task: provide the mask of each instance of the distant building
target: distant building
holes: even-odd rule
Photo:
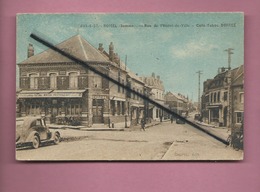
[[[232,80],[231,85],[231,91],[232,101],[231,105],[232,109],[231,110],[232,116],[231,127],[237,128],[242,126],[241,125],[243,120],[244,114],[244,67],[243,65],[237,68],[232,71],[232,77],[231,75]]]
[[[155,73],[152,73],[152,76],[145,76],[141,77],[141,79],[146,85],[149,90],[149,94],[148,95],[149,97],[157,102],[162,105],[165,105],[165,101],[164,94],[165,90],[163,84],[164,83],[160,80],[160,76],[155,77]],[[155,106],[150,104],[149,107],[147,114],[148,117],[154,120],[160,120],[160,118],[163,118],[165,114],[164,113],[161,109]]]
[[[201,109],[203,121],[210,124],[214,124],[218,126],[225,126],[230,127],[235,125],[242,121],[242,119],[244,108],[243,103],[244,89],[243,85],[244,71],[242,64],[240,67],[230,70],[223,68],[221,68],[219,72],[213,79],[209,79],[204,82],[203,87],[203,94],[201,100],[202,109]]]
[[[188,114],[189,111],[191,106],[189,101],[188,98],[179,93],[177,94],[171,92],[167,92],[165,95],[165,101],[166,103],[172,111],[180,115],[185,114],[183,113]]]

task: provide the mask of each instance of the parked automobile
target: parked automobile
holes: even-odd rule
[[[177,118],[176,120],[176,124],[185,124],[185,121],[181,120],[183,119]],[[186,118],[186,113],[181,114],[182,117],[185,118]]]
[[[176,124],[185,124],[185,121],[182,120],[178,118],[176,120]]]
[[[28,145],[35,149],[39,147],[41,144],[49,142],[51,143],[58,144],[60,141],[60,133],[57,131],[50,131],[48,127],[46,125],[45,118],[43,117],[25,117],[22,124],[17,123],[16,132],[16,147],[24,146],[28,146]]]
[[[201,115],[199,114],[195,114],[194,119],[195,120],[200,121],[201,119]]]

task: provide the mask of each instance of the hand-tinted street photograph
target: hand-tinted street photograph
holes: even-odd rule
[[[244,104],[244,13],[171,13],[85,14],[17,14],[16,84],[16,159],[23,161],[186,161],[210,161],[243,160]]]

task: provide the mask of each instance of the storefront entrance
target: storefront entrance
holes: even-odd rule
[[[102,99],[93,99],[93,105],[92,109],[93,117],[93,124],[104,123],[103,112],[104,100]]]

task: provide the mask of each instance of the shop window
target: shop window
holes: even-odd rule
[[[67,107],[67,115],[80,115],[82,110],[82,108],[81,104],[80,104],[76,102],[77,103],[70,103]]]
[[[78,76],[77,72],[73,72],[69,73],[69,88],[72,89],[77,89],[78,87]]]
[[[116,112],[115,107],[115,101],[111,100],[110,103],[111,113],[114,117],[115,114],[115,110]]]
[[[38,75],[36,74],[31,74],[29,75],[30,81],[30,89],[38,89]]]
[[[55,73],[51,73],[50,76],[50,89],[56,89],[57,87],[57,74]]]
[[[126,114],[125,107],[125,102],[122,102],[122,114]]]
[[[159,109],[156,109],[156,118],[159,118]]]
[[[121,110],[120,112],[121,108],[121,102],[119,101],[117,101],[117,115],[120,115],[121,114]]]

